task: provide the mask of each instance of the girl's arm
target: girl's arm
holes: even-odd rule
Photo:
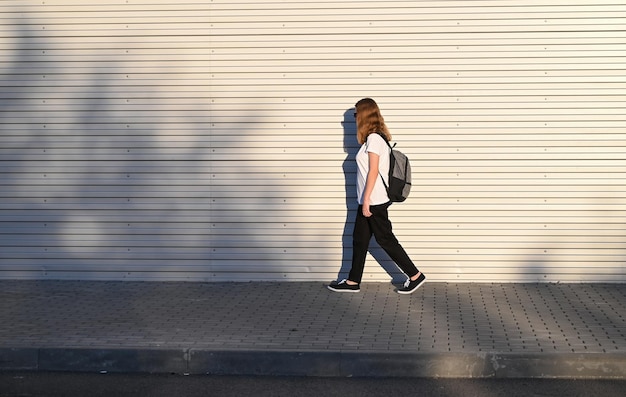
[[[372,152],[368,152],[369,168],[367,176],[366,183],[363,200],[363,208],[362,212],[365,217],[369,217],[372,215],[370,211],[370,199],[376,182],[378,178],[379,172],[379,155]]]

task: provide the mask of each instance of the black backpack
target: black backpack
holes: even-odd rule
[[[388,177],[389,185],[386,184],[381,173],[381,178],[386,189],[389,199],[393,202],[404,202],[409,195],[412,184],[411,183],[411,168],[408,157],[398,150],[395,149],[396,143],[392,146],[383,134],[379,133],[390,148],[390,154],[389,175]]]

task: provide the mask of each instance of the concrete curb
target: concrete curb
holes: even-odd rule
[[[626,379],[626,354],[620,353],[552,353],[511,354],[489,353],[482,354],[468,353],[412,353],[354,352],[234,351],[221,351],[194,349],[158,349],[14,348],[0,348],[0,370],[9,371],[25,370],[47,371],[142,373],[171,373],[237,375],[346,377],[413,377],[436,378],[566,378],[589,379]]]

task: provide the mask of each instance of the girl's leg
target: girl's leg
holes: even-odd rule
[[[371,211],[373,215],[369,219],[369,223],[373,233],[378,243],[405,274],[410,278],[414,277],[420,273],[414,264],[395,236],[392,230],[392,225],[388,217],[388,210],[389,204],[378,206],[374,206]]]
[[[361,283],[370,240],[372,235],[372,233],[368,219],[362,213],[362,206],[359,206],[357,212],[353,234],[353,243],[352,264],[348,279],[350,281],[357,283]]]

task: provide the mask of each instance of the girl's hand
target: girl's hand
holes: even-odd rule
[[[371,211],[370,210],[370,206],[369,201],[364,201],[362,208],[362,212],[365,217],[371,217],[372,215]]]

